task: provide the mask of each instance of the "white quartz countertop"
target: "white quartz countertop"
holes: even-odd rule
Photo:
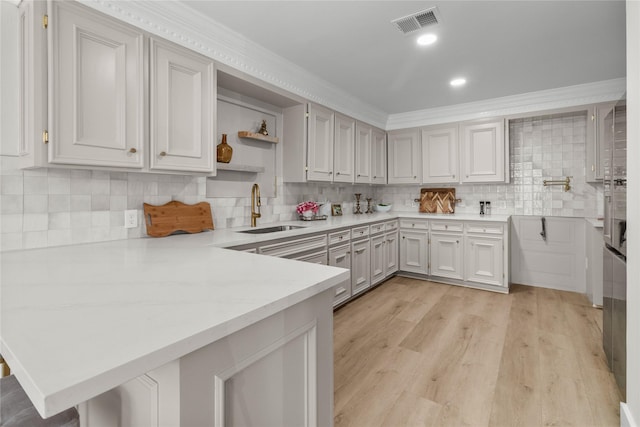
[[[1,253],[0,309],[0,351],[41,415],[50,416],[187,354],[332,287],[349,277],[348,270],[222,249],[208,245],[201,235],[176,236],[158,239],[149,238]]]
[[[595,228],[603,228],[604,224],[604,220],[603,219],[593,218],[585,218],[585,220]]]
[[[293,225],[303,227],[296,229],[274,233],[258,234],[250,234],[242,233],[243,230],[251,230],[251,227],[243,227],[224,229],[219,229],[196,235],[177,235],[168,237],[177,245],[191,245],[195,244],[208,245],[227,248],[231,247],[249,245],[284,238],[291,238],[316,233],[326,232],[345,227],[351,227],[400,218],[463,221],[483,221],[507,223],[511,217],[507,215],[486,215],[482,216],[473,214],[427,214],[415,212],[390,212],[388,213],[380,213],[331,217],[325,220],[311,221],[292,221],[273,223],[258,223],[257,228],[262,228],[280,225]]]

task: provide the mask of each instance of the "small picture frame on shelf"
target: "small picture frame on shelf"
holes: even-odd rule
[[[341,204],[337,203],[339,204],[333,204],[331,205],[332,211],[332,216],[341,216],[343,215],[342,208]]]

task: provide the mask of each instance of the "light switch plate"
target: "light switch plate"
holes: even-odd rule
[[[138,219],[137,210],[125,210],[124,213],[124,227],[127,228],[133,228],[137,227],[138,223]]]

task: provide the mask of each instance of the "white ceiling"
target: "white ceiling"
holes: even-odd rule
[[[483,100],[536,91],[625,77],[625,1],[281,1],[219,1],[181,0],[188,6],[248,38],[380,110],[392,114]],[[404,36],[391,24],[392,20],[433,6],[438,6],[441,22],[427,29],[440,37],[435,45],[421,49],[415,44],[416,35]],[[465,76],[468,82],[464,88],[452,89],[448,83],[455,76]]]

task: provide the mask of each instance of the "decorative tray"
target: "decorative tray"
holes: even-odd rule
[[[325,220],[329,217],[326,215],[318,215],[309,217],[305,217],[301,215],[299,217],[300,220],[305,221],[312,221],[321,220]]]

